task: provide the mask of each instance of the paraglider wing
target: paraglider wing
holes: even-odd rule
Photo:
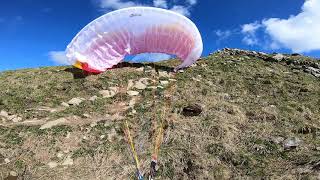
[[[68,59],[70,64],[76,64],[77,67],[87,71],[103,72],[122,61],[126,55],[134,55],[144,53],[163,53],[175,55],[181,59],[182,63],[176,69],[184,68],[193,64],[202,55],[203,46],[201,36],[197,28],[193,22],[187,18],[177,13],[171,11],[158,8],[146,7],[132,7],[114,11],[100,17],[89,24],[80,31],[68,46],[66,50]]]

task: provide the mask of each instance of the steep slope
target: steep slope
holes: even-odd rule
[[[320,78],[319,61],[296,54],[291,55],[269,54],[233,49],[224,49],[198,61],[196,65],[176,74],[172,73],[172,68],[180,62],[174,60],[155,64],[136,64],[122,63],[119,67],[99,75],[85,75],[79,70],[68,67],[51,67],[0,72],[0,179],[8,178],[43,179],[122,179],[135,178],[135,167],[123,131],[124,121],[128,120],[143,170],[148,171],[154,141],[160,122],[164,122],[164,137],[160,152],[157,179],[204,179],[255,178],[262,177],[291,179],[302,178],[317,178],[320,171]]]

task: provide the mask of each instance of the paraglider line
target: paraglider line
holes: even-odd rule
[[[142,180],[143,178],[143,176],[140,170],[140,164],[137,153],[135,149],[132,137],[130,133],[128,122],[126,119],[126,126],[125,124],[126,130],[125,128],[125,133],[127,137],[128,142],[130,146],[132,154],[134,158],[134,160],[136,164],[137,172],[138,180]]]

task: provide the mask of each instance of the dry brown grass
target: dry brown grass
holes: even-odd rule
[[[6,72],[0,75],[0,82],[6,86],[0,87],[0,108],[23,118],[23,122],[14,123],[6,120],[1,122],[0,129],[0,179],[6,178],[11,171],[17,172],[20,179],[135,179],[135,166],[123,132],[124,120],[128,120],[142,168],[147,173],[160,124],[163,122],[164,134],[159,156],[159,166],[157,179],[299,179],[319,179],[320,131],[320,84],[318,79],[301,71],[293,70],[283,62],[275,63],[265,62],[260,59],[215,54],[198,62],[198,66],[187,69],[184,73],[171,74],[167,77],[159,77],[157,71],[169,69],[178,62],[167,62],[149,67],[145,67],[145,71],[137,71],[135,65],[112,70],[99,75],[76,79],[70,72],[64,71],[65,67],[53,67],[41,69]],[[139,97],[129,97],[126,93],[129,80],[137,81],[142,78],[150,78],[149,86],[160,86],[159,80],[166,80],[171,83],[163,88],[140,90]],[[59,109],[61,102],[66,102],[75,96],[87,99],[95,95],[100,97],[94,102],[87,100],[79,105],[53,112],[49,109]],[[282,142],[275,142],[280,138],[298,137],[302,142],[298,147],[289,151],[284,150]],[[181,112],[184,106],[198,104],[204,109],[199,116],[189,117],[183,116]],[[102,99],[98,92],[116,86],[120,90],[115,97]],[[40,125],[59,118],[66,118],[66,122],[49,129],[39,130]],[[73,165],[62,165],[69,155],[73,160]],[[49,168],[48,162],[57,162],[57,167]],[[169,77],[178,81],[169,81]],[[6,157],[11,162],[5,162]],[[88,113],[90,117],[83,116]],[[44,112],[43,107],[47,107]]]

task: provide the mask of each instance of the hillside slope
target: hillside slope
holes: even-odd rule
[[[170,72],[178,62],[174,60],[155,64],[136,64],[122,63],[119,67],[99,75],[85,75],[79,70],[68,67],[51,67],[0,72],[0,179],[124,179],[135,179],[135,167],[123,131],[125,119],[129,122],[130,128],[141,163],[142,169],[148,173],[153,144],[160,122],[164,122],[164,137],[160,152],[157,179],[202,179],[283,178],[287,179],[306,178],[320,178],[320,63],[316,60],[298,55],[274,55],[234,49],[224,49],[198,61],[196,65],[176,74]]]

